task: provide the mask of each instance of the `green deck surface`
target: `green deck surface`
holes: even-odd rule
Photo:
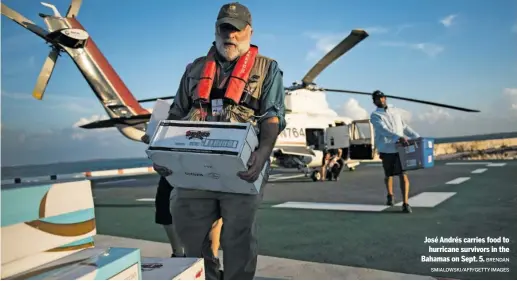
[[[360,212],[280,209],[272,208],[270,203],[263,204],[259,212],[259,254],[278,257],[309,261],[353,266],[447,278],[470,279],[517,279],[517,251],[516,247],[517,231],[516,221],[517,207],[517,162],[513,161],[504,167],[491,168],[481,175],[462,174],[457,176],[468,176],[473,177],[468,181],[458,185],[449,185],[443,184],[431,187],[433,192],[457,192],[457,194],[433,208],[413,208],[413,214],[402,214],[399,207],[393,207],[381,212]],[[154,224],[154,202],[132,202],[107,198],[96,198],[96,215],[99,234],[104,234],[163,242],[168,242],[161,226]],[[509,244],[497,243],[492,246],[504,246],[510,249],[510,253],[428,253],[429,244],[423,244],[426,237],[506,237],[511,240]],[[420,261],[422,256],[460,256],[506,257],[510,259],[510,263],[426,263]],[[510,268],[510,273],[468,272],[455,273],[431,272],[432,267],[439,268],[473,268]],[[464,247],[488,247],[489,244],[443,244],[433,246]],[[472,166],[471,170],[482,167]]]

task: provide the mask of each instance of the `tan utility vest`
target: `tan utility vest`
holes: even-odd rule
[[[205,104],[193,100],[191,110],[183,120],[198,121],[236,122],[241,123],[249,122],[256,126],[256,122],[255,117],[259,117],[260,104],[259,101],[262,94],[263,84],[268,72],[270,65],[273,60],[267,57],[257,54],[255,58],[254,63],[249,75],[239,105],[232,102],[224,102],[221,115],[217,116],[213,116],[211,110],[211,103]],[[186,80],[186,89],[188,89],[188,93],[185,93],[190,97],[194,97],[201,77],[207,56],[203,56],[195,60],[189,67]],[[228,83],[226,81],[222,88],[218,88],[219,81],[215,80],[212,86],[211,95],[217,91],[224,91]],[[206,115],[204,117],[203,111]]]

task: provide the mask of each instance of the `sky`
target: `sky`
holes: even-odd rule
[[[444,1],[418,0],[326,0],[319,1],[289,0],[241,0],[252,12],[254,33],[252,40],[262,54],[277,60],[284,73],[285,86],[300,80],[321,57],[354,29],[365,29],[370,36],[322,72],[314,81],[321,87],[372,92],[378,88],[389,95],[396,95],[479,109],[482,113],[468,113],[391,99],[387,102],[398,108],[408,123],[423,136],[441,137],[517,131],[517,0],[452,0]],[[104,158],[145,157],[145,145],[125,138],[114,129],[98,130],[79,129],[78,125],[103,118],[107,116],[90,88],[70,58],[64,53],[59,59],[42,101],[33,99],[31,94],[41,68],[50,48],[40,39],[2,15],[1,52],[1,142],[2,166],[46,163]],[[214,38],[214,24],[219,8],[227,1],[211,0],[171,1],[118,1],[84,0],[78,18],[108,60],[137,99],[174,95],[186,65],[194,59],[207,53]],[[338,93],[327,93],[328,106],[338,114],[354,118],[367,118],[375,108],[369,97]],[[51,10],[36,1],[3,0],[5,4],[41,26],[46,27],[37,13],[52,14]],[[51,1],[62,14],[66,13],[70,0]],[[152,108],[153,103],[145,103],[144,108]]]

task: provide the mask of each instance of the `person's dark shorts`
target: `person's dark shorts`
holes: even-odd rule
[[[158,184],[155,200],[155,223],[163,225],[168,225],[172,224],[172,217],[170,211],[170,196],[173,188],[164,177],[160,177],[160,180]]]
[[[404,174],[406,173],[402,169],[400,158],[398,153],[380,153],[379,155],[382,160],[382,164],[384,171],[386,177],[394,176]]]

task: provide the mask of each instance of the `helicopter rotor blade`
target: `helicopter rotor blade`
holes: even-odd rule
[[[38,77],[35,87],[33,91],[33,96],[35,99],[42,100],[46,89],[55,67],[59,54],[59,49],[53,48],[50,52],[46,59]]]
[[[391,98],[396,99],[424,104],[447,108],[461,111],[470,112],[480,112],[479,110],[471,109],[464,108],[455,106],[449,105],[433,102],[423,100],[419,100],[415,99],[402,97],[388,95],[384,95],[388,98]],[[372,93],[370,92],[353,91],[349,90],[331,89],[321,89],[322,91],[337,92],[355,94],[372,96]]]
[[[77,17],[79,11],[82,3],[82,0],[72,0],[72,1],[65,16],[68,18],[72,18]]]
[[[33,23],[32,21],[24,17],[24,16],[17,12],[13,10],[3,3],[1,3],[1,14],[9,18],[26,29],[27,29],[40,37],[46,41],[48,41],[46,37],[48,33],[47,31]]]
[[[164,100],[173,99],[176,97],[174,96],[164,96],[166,97],[161,97],[153,98],[138,100],[139,103],[151,102],[156,101],[159,99]]]
[[[143,123],[147,123],[152,115],[150,114],[145,114],[143,115],[139,115],[128,117],[123,117],[113,118],[102,120],[96,121],[86,124],[80,125],[81,128],[86,129],[92,129],[109,128],[118,125],[135,126]]]
[[[367,32],[363,30],[352,30],[349,35],[338,44],[312,67],[307,74],[303,77],[302,82],[305,85],[311,84],[320,73],[332,63],[340,57],[351,49],[360,42],[369,36]]]

